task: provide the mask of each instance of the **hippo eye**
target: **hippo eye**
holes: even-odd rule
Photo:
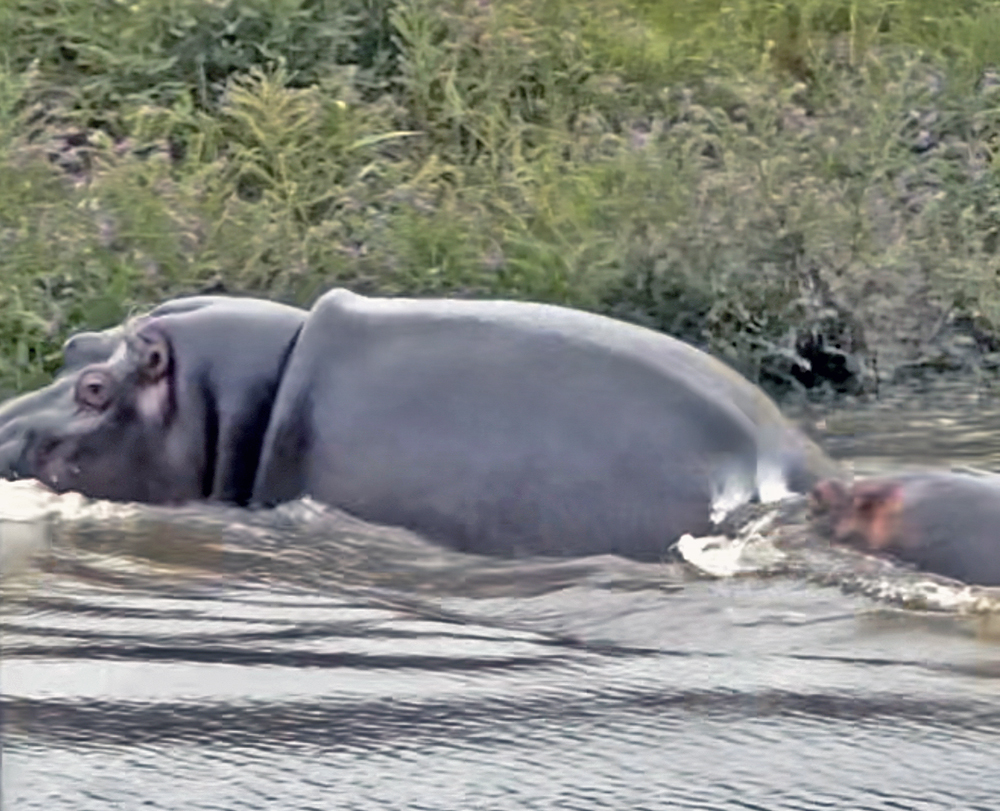
[[[75,395],[79,405],[95,410],[103,410],[111,400],[112,382],[110,375],[106,371],[94,369],[86,372],[81,375],[77,383]]]

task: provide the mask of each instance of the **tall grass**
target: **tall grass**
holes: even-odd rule
[[[872,290],[916,296],[999,324],[1000,201],[993,160],[1000,129],[997,83],[1000,2],[981,0],[945,4],[919,0],[733,0],[619,0],[14,0],[0,7],[0,389],[31,387],[58,364],[58,345],[74,328],[107,326],[147,301],[218,285],[304,304],[337,283],[365,292],[519,297],[568,303],[640,321],[710,346],[751,371],[760,349],[777,346],[801,323],[819,284],[880,335],[879,318],[897,317],[867,305]]]

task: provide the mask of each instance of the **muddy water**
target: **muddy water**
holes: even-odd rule
[[[513,809],[540,808],[869,809],[996,809],[1000,787],[1000,602],[990,590],[961,588],[813,541],[743,557],[739,577],[711,577],[689,563],[637,564],[609,557],[572,561],[499,561],[443,552],[404,532],[367,525],[305,501],[262,514],[223,509],[161,510],[92,503],[7,485],[0,492],[3,577],[0,649],[3,809]],[[973,390],[921,398],[915,394],[824,415],[825,446],[863,473],[931,464],[1000,468],[1000,417],[989,395]]]

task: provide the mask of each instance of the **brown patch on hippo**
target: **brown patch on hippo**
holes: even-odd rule
[[[839,520],[834,528],[834,536],[838,541],[863,545],[870,549],[878,551],[889,549],[902,540],[901,523],[904,502],[902,485],[891,481],[861,482],[852,489],[850,511]]]
[[[849,487],[839,480],[830,479],[819,482],[810,493],[810,504],[813,516],[819,527],[837,543],[843,543],[878,551],[891,548],[899,543],[904,535],[901,524],[904,502],[902,486],[897,482],[882,480],[863,482]]]

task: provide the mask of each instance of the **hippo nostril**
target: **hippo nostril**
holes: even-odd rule
[[[0,445],[0,477],[12,480],[39,478],[41,471],[58,445],[58,441],[51,437],[42,437],[34,430],[28,430],[20,437]]]
[[[34,437],[34,431],[27,431],[19,435],[0,442],[0,478],[11,480],[32,477],[30,459]]]
[[[15,480],[21,477],[19,469],[19,461],[22,454],[22,450],[19,443],[15,441],[9,441],[0,445],[0,478],[11,480]]]

